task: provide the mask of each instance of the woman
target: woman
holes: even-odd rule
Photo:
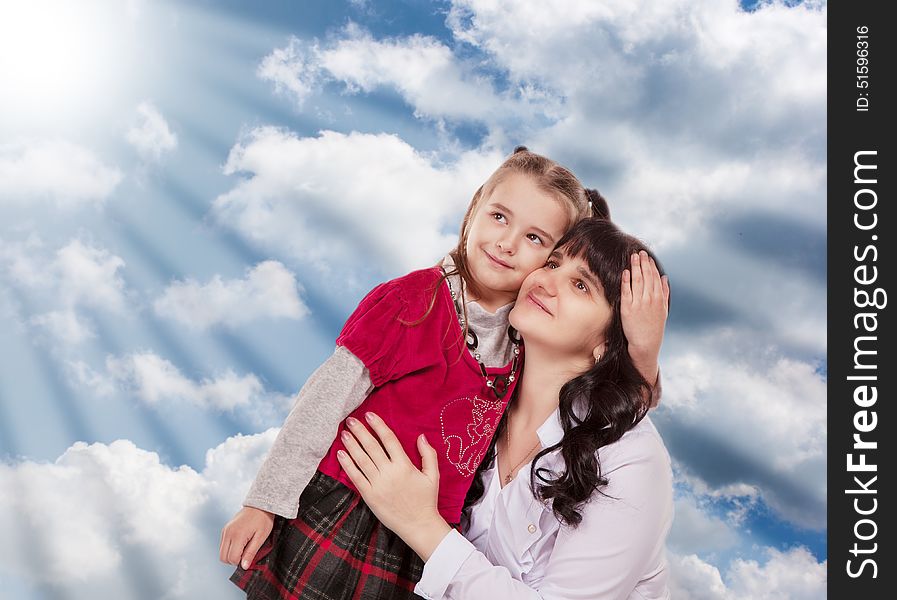
[[[561,239],[547,264],[525,280],[509,319],[525,340],[527,355],[525,373],[467,498],[463,528],[466,539],[444,521],[436,509],[438,475],[436,450],[422,437],[418,439],[423,469],[417,470],[384,423],[374,414],[365,415],[375,437],[357,419],[347,423],[351,435],[339,460],[371,510],[425,561],[424,574],[414,591],[428,598],[669,598],[664,543],[672,518],[672,482],[669,457],[647,414],[651,388],[630,360],[621,320],[625,312],[629,325],[662,335],[670,289],[643,245],[607,221],[588,219],[578,224]]]

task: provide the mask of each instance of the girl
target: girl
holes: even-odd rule
[[[343,418],[375,410],[387,419],[401,443],[410,448],[421,430],[439,440],[444,477],[438,507],[446,522],[457,523],[471,478],[486,452],[521,368],[522,346],[506,322],[510,306],[525,276],[543,263],[553,245],[572,224],[587,214],[588,206],[583,189],[572,173],[550,160],[520,148],[478,189],[464,218],[458,247],[436,268],[418,271],[381,285],[366,296],[344,326],[334,355],[308,379],[244,502],[244,509],[223,529],[220,553],[223,561],[241,565],[231,578],[250,598],[343,597],[410,597],[423,563],[398,537],[383,527],[364,504],[335,457],[342,446]],[[656,355],[644,362],[656,372]],[[438,389],[439,399],[434,402],[429,396]]]
[[[426,562],[416,592],[427,598],[609,598],[669,598],[663,543],[672,520],[672,479],[669,456],[648,417],[643,393],[649,386],[627,355],[623,314],[662,335],[670,290],[644,246],[606,221],[588,219],[576,225],[560,242],[543,269],[533,272],[524,282],[509,319],[527,343],[526,371],[466,499],[465,539],[434,510],[442,469],[424,434],[417,439],[424,471],[412,464],[386,424],[375,414],[364,415],[380,442],[357,420],[350,423],[351,436],[338,458],[370,509]],[[537,451],[528,469],[523,464]],[[530,477],[516,477],[521,470]]]

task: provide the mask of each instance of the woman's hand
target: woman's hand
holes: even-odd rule
[[[635,366],[651,385],[655,384],[658,374],[658,359],[668,312],[668,305],[670,289],[667,276],[661,277],[654,261],[645,251],[631,256],[631,269],[624,270],[621,286],[621,313],[623,330],[628,342],[630,355]]]
[[[347,420],[348,431],[344,431],[342,439],[347,451],[338,452],[338,460],[368,506],[381,522],[405,541],[425,562],[451,528],[439,514],[437,506],[439,478],[437,454],[422,435],[418,437],[417,445],[422,458],[423,471],[416,468],[389,427],[375,413],[365,414],[368,423],[379,439],[375,438],[362,423],[351,417]]]

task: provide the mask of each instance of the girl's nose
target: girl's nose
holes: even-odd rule
[[[507,236],[500,238],[496,241],[496,246],[500,251],[504,253],[513,254],[515,250],[515,246],[511,238]]]

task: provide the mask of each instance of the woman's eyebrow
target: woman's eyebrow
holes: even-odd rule
[[[589,270],[584,267],[580,266],[577,271],[587,280],[591,283],[598,289],[603,289],[600,280]]]

